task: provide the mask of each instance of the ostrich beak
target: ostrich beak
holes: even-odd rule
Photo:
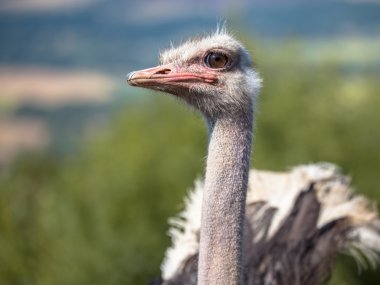
[[[217,82],[217,78],[215,74],[207,73],[200,73],[184,72],[175,70],[169,65],[163,65],[155,67],[138,71],[134,71],[126,75],[127,83],[132,86],[143,87],[151,88],[163,86],[177,86],[182,84],[180,83],[186,83],[199,82],[208,83],[212,84]]]

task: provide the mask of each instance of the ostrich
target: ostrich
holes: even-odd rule
[[[178,47],[167,50],[161,56],[161,66],[129,73],[126,80],[130,85],[164,92],[174,95],[199,111],[205,119],[209,132],[208,154],[204,181],[197,182],[195,189],[186,200],[185,210],[176,218],[171,220],[172,227],[169,231],[174,245],[167,251],[162,267],[162,277],[157,284],[307,284],[320,284],[328,279],[330,269],[337,253],[344,250],[350,252],[359,262],[364,263],[363,255],[375,266],[380,248],[380,222],[377,217],[377,211],[368,200],[360,196],[354,196],[349,186],[349,179],[341,174],[336,166],[327,163],[300,166],[287,173],[274,173],[249,169],[253,131],[255,101],[261,86],[261,80],[246,49],[222,28],[214,34],[190,40]]]

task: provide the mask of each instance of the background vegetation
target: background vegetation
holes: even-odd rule
[[[380,4],[375,1],[282,1],[258,0],[253,5],[245,1],[148,1],[114,0],[73,1],[63,0],[29,1],[3,0],[0,6],[0,285],[97,285],[146,284],[160,274],[159,266],[170,240],[167,236],[167,219],[181,210],[183,197],[196,178],[202,176],[206,153],[207,131],[200,116],[171,97],[125,86],[123,76],[126,72],[156,64],[158,51],[169,45],[170,39],[177,43],[188,35],[215,29],[215,20],[225,15],[233,31],[248,47],[264,80],[264,87],[258,103],[253,164],[256,168],[282,170],[301,163],[328,161],[341,165],[343,172],[352,176],[352,183],[358,190],[375,201],[380,201],[377,179],[380,172],[380,81],[379,26]],[[49,147],[35,152],[24,152],[11,160],[3,160],[2,138],[7,137],[1,123],[8,122],[8,131],[24,126],[16,135],[26,134],[25,123],[35,120],[48,138]],[[365,285],[380,284],[380,271],[371,269],[360,274],[353,260],[343,255],[334,271],[331,285]],[[105,95],[92,99],[88,86]],[[19,95],[11,92],[14,86],[20,87]],[[63,94],[69,84],[71,94]]]
[[[145,284],[159,273],[159,265],[169,241],[165,233],[168,227],[166,220],[181,208],[182,198],[197,176],[202,175],[205,153],[206,129],[197,114],[167,96],[149,93],[127,89],[125,96],[141,96],[142,100],[124,105],[115,114],[106,129],[84,141],[76,153],[63,160],[51,154],[43,153],[20,157],[10,168],[2,172],[0,178],[0,284],[57,284]],[[250,47],[255,53],[265,84],[258,105],[254,159],[254,167],[278,170],[297,164],[318,161],[329,161],[341,165],[345,173],[353,175],[353,183],[361,192],[376,200],[380,200],[377,182],[380,167],[379,130],[380,114],[378,110],[380,104],[378,75],[369,67],[352,72],[342,63],[305,64],[300,58],[300,51],[297,45],[284,43],[270,52],[263,46]],[[332,284],[375,284],[380,282],[378,271],[364,272],[359,278],[354,262],[342,261],[335,273]]]

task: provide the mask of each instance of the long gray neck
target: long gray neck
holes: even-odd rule
[[[242,252],[243,234],[243,227],[250,158],[251,152],[253,120],[253,111],[251,107],[245,113],[209,120],[210,137],[208,151],[205,185],[203,196],[198,273],[198,285],[204,285],[208,284],[229,285],[242,284],[243,276]]]

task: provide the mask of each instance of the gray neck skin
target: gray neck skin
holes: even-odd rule
[[[250,158],[251,152],[253,120],[253,114],[252,105],[245,113],[211,120],[208,119],[210,134],[204,192],[203,196],[198,277],[198,285],[204,285],[208,284],[228,285],[243,284],[243,275],[242,251],[243,241],[243,227]]]

